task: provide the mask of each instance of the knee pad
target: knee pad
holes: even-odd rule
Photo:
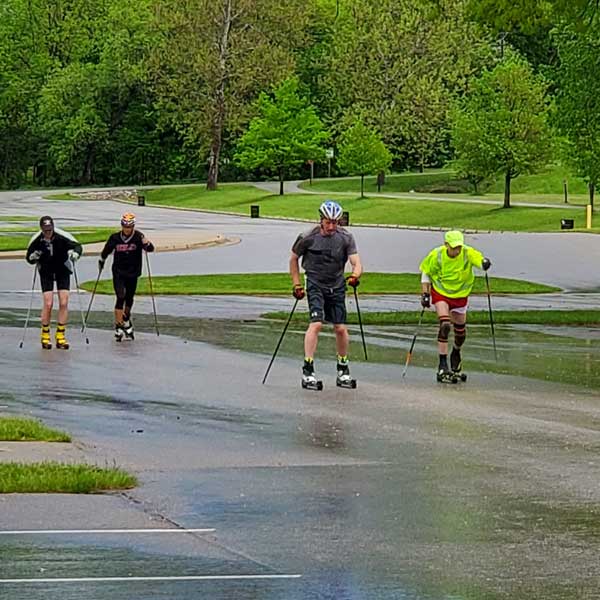
[[[125,298],[123,297],[117,297],[115,304],[115,308],[119,310],[122,310],[124,306],[125,300]]]
[[[454,344],[458,349],[462,346],[466,338],[466,324],[454,324]]]
[[[440,318],[440,322],[438,334],[438,342],[447,343],[451,328],[450,318],[446,317]]]

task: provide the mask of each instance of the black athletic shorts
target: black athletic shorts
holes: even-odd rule
[[[130,277],[113,274],[113,286],[117,299],[118,304],[121,304],[118,308],[122,308],[121,301],[129,308],[132,308],[134,297],[136,292],[138,280],[137,276]]]
[[[328,322],[334,324],[346,324],[345,286],[343,287],[334,289],[321,287],[309,281],[306,288],[310,318],[310,322]]]
[[[56,290],[64,290],[68,291],[70,288],[70,278],[71,272],[66,268],[57,272],[48,271],[40,272],[41,287],[43,292],[53,291],[54,287],[54,281],[56,281]]]

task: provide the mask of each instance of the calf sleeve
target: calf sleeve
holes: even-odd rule
[[[440,317],[440,322],[438,334],[438,342],[447,343],[451,328],[451,325],[449,317]]]
[[[466,337],[466,324],[454,324],[454,344],[456,348],[460,348],[464,344]]]

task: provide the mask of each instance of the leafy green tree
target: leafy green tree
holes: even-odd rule
[[[262,92],[258,100],[258,115],[252,119],[247,130],[238,143],[235,159],[242,168],[251,169],[263,168],[277,173],[280,181],[280,196],[284,193],[283,185],[286,169],[303,164],[308,160],[318,160],[324,158],[324,150],[322,146],[329,136],[314,108],[300,95],[297,78],[290,78],[281,83],[274,91],[272,95]]]
[[[220,161],[224,142],[239,135],[252,115],[252,106],[261,91],[291,75],[294,69],[294,51],[303,44],[308,18],[307,3],[302,0],[289,0],[283,3],[276,0],[157,0],[157,27],[161,33],[161,42],[155,50],[153,62],[156,89],[159,96],[159,109],[165,118],[171,121],[189,144],[197,148],[201,165],[208,158],[207,188],[215,189],[218,181]]]
[[[566,141],[565,155],[568,162],[575,170],[588,183],[590,204],[594,204],[594,194],[600,180],[600,65],[597,60],[600,53],[600,34],[598,26],[588,31],[576,33],[571,29],[565,29],[557,36],[560,60],[560,65],[557,69],[555,79],[558,87],[556,97],[556,125]]]
[[[424,166],[446,162],[449,150],[448,114],[454,98],[462,94],[469,78],[491,60],[492,52],[489,41],[478,26],[466,18],[462,0],[440,0],[439,6],[434,1],[411,0],[382,0],[376,4],[370,0],[340,0],[340,8],[327,58],[327,69],[319,88],[330,97],[326,120],[336,133],[340,132],[339,124],[346,113],[360,114],[366,125],[375,128],[398,162],[405,166]]]
[[[465,172],[485,177],[494,174],[503,174],[505,183],[504,196],[504,208],[510,208],[510,182],[520,174],[531,172],[544,165],[549,157],[551,149],[551,135],[548,123],[549,103],[546,94],[547,84],[542,77],[533,73],[531,67],[521,58],[510,56],[491,71],[484,72],[480,78],[474,80],[469,94],[453,114],[452,131],[452,140],[458,160]]]
[[[339,153],[337,163],[340,169],[352,175],[361,175],[361,198],[364,198],[364,175],[374,174],[388,169],[392,161],[392,155],[375,131],[367,127],[359,118],[353,126],[341,134],[338,144]]]

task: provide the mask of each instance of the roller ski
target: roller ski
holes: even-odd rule
[[[114,332],[115,341],[120,342],[122,341],[125,335],[125,331],[124,326],[122,323],[118,323],[116,324],[115,325],[115,334]]]
[[[348,361],[347,358],[342,358],[338,356],[337,367],[337,372],[336,383],[337,387],[352,389],[354,389],[357,387],[357,383],[355,379],[351,378],[350,374]]]
[[[302,388],[310,390],[321,391],[323,388],[323,384],[321,380],[317,380],[315,376],[314,369],[314,362],[311,360],[305,360],[303,365],[302,374]]]
[[[457,382],[466,382],[467,378],[466,374],[462,372],[462,361],[461,357],[460,350],[454,347],[450,356],[450,364],[453,376],[456,378]]]
[[[57,327],[55,339],[57,349],[61,349],[68,350],[70,346],[65,336],[66,332],[66,326],[64,325],[58,324]]]
[[[52,346],[50,332],[50,327],[43,325],[41,329],[41,348],[47,350],[52,349]]]
[[[123,325],[123,329],[125,336],[125,338],[130,340],[134,340],[134,329],[132,324],[131,319],[125,319]]]
[[[448,367],[446,355],[440,355],[440,361],[436,375],[437,383],[445,383],[456,384],[458,380],[450,368]]]

